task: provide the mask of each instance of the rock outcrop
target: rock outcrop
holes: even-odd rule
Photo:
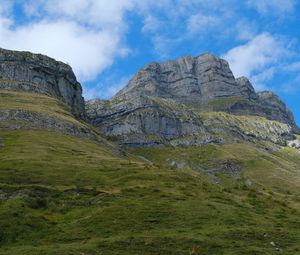
[[[289,141],[288,144],[289,147],[294,148],[298,150],[300,150],[300,140],[298,139],[294,139],[296,140]]]
[[[272,92],[268,91],[264,91],[257,93],[257,98],[254,100],[242,100],[235,102],[228,107],[228,109],[223,109],[226,111],[233,114],[244,115],[252,115],[261,116],[271,120],[275,120],[284,123],[289,124],[293,129],[296,134],[300,131],[295,122],[292,114],[290,110],[286,106],[284,102],[276,95]]]
[[[171,100],[141,96],[133,99],[105,101],[101,100],[92,100],[87,102],[86,106],[86,110],[92,124],[100,128],[103,133],[120,141],[122,145],[131,146],[148,146],[168,144],[172,141],[177,144],[182,144],[186,142],[181,140],[176,142],[178,138],[195,136],[194,142],[188,142],[189,144],[197,145],[212,142],[216,142],[203,125],[198,115],[183,105],[178,107],[177,103]]]
[[[74,74],[70,66],[61,62],[56,61],[53,59],[40,54],[34,54],[27,52],[13,51],[2,49],[0,49],[0,89],[24,91],[43,94],[63,100],[71,109],[76,116],[84,116],[84,100],[82,96],[82,89],[80,83],[78,83]]]
[[[184,145],[196,145],[208,143],[221,143],[239,140],[250,141],[262,139],[274,143],[285,144],[286,139],[291,139],[293,132],[299,132],[292,115],[283,102],[272,92],[264,92],[256,93],[250,81],[246,77],[235,78],[231,71],[227,62],[209,54],[203,54],[196,58],[186,57],[163,63],[151,63],[140,70],[129,82],[127,86],[118,93],[110,101],[94,100],[86,102],[87,114],[92,124],[98,127],[107,135],[119,141],[122,145],[131,146],[151,146],[157,144]],[[227,112],[228,115],[216,116],[203,120],[204,112]],[[240,119],[238,116],[249,116]]]

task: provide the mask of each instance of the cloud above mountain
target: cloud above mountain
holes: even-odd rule
[[[0,30],[1,46],[7,48],[18,50],[26,50],[46,54],[63,61],[71,64],[76,73],[82,81],[95,79],[97,75],[112,64],[115,58],[126,56],[128,49],[122,43],[122,39],[126,30],[126,23],[124,19],[125,12],[131,8],[131,1],[123,1],[111,0],[108,5],[106,1],[59,0],[46,1],[40,0],[33,1],[24,1],[24,3],[15,2],[15,5],[19,5],[21,13],[12,13],[12,2],[7,2],[7,6],[1,8]],[[20,14],[25,15],[25,19],[20,22],[16,16]]]
[[[280,61],[282,61],[289,57],[290,53],[281,40],[267,33],[263,33],[255,37],[249,41],[245,44],[235,47],[231,49],[225,54],[222,57],[228,61],[234,74],[238,77],[243,76],[249,77],[254,83],[259,90],[265,81],[271,80],[274,74],[274,70]]]

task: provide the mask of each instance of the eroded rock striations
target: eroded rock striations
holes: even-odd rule
[[[91,130],[80,118],[85,118],[84,100],[82,96],[82,89],[75,76],[70,66],[43,55],[39,54],[33,54],[29,52],[12,51],[3,49],[0,49],[0,129],[19,130],[26,129],[49,130],[71,135],[97,140],[101,140],[96,133]]]
[[[268,91],[259,93],[256,93],[250,81],[245,77],[241,77],[236,79],[231,71],[227,62],[210,54],[203,54],[196,58],[186,57],[174,61],[170,61],[160,64],[156,63],[152,63],[141,69],[133,78],[126,87],[117,94],[114,98],[121,98],[125,96],[148,96],[173,99],[176,102],[198,107],[198,110],[213,111],[225,111],[236,114],[243,115],[254,115],[266,117],[266,118],[289,124],[294,127],[296,127],[292,114],[281,100],[273,93]]]
[[[148,96],[165,98],[169,98],[182,103],[189,103],[193,102],[198,103],[210,102],[220,98],[244,97],[249,98],[255,96],[255,92],[250,84],[246,82],[237,82],[232,73],[227,62],[223,59],[219,59],[210,54],[204,54],[196,58],[190,57],[184,57],[174,61],[170,61],[160,64],[156,63],[152,63],[141,69],[133,78],[126,87],[115,96],[117,98],[124,95],[139,96]]]
[[[78,83],[74,74],[70,66],[43,55],[39,54],[34,54],[27,52],[13,51],[2,49],[0,47],[0,89],[11,90],[15,90],[38,93],[54,97],[61,99],[71,108],[73,113],[77,116],[83,116],[84,112],[84,100],[82,96],[82,89],[80,83]]]
[[[162,63],[150,63],[143,68],[129,81],[128,85],[109,101],[97,100],[87,101],[86,106],[87,114],[92,124],[98,127],[107,135],[117,140],[122,144],[128,146],[151,146],[155,144],[188,145],[195,145],[207,143],[220,143],[233,141],[237,139],[244,140],[266,140],[283,145],[286,139],[290,139],[293,132],[299,132],[292,115],[283,102],[272,92],[264,92],[256,93],[250,81],[246,77],[235,78],[231,71],[227,62],[210,54],[204,54],[197,57],[184,57],[174,61],[169,61]],[[229,115],[206,115],[210,112],[227,112]],[[249,115],[254,117],[241,118]]]

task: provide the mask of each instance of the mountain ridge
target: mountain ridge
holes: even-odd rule
[[[95,100],[84,102],[81,85],[77,80],[70,66],[43,55],[0,49],[0,88],[5,90],[29,92],[49,96],[65,103],[75,117],[80,121],[88,122],[110,139],[122,146],[155,146],[159,145],[189,146],[213,143],[219,144],[237,141],[256,141],[260,139],[281,145],[293,139],[293,134],[299,133],[299,129],[296,124],[292,114],[281,99],[272,92],[262,92],[256,93],[250,81],[246,77],[235,78],[227,62],[210,54],[206,53],[194,58],[189,56],[161,63],[150,63],[136,73],[129,83],[109,101]],[[60,120],[34,114],[29,112],[25,113],[12,109],[8,111],[1,110],[2,120],[18,122],[24,119],[31,119],[31,126],[48,126],[63,131],[64,127],[72,133],[79,135],[92,133],[81,127],[72,126]],[[253,132],[255,125],[261,127],[261,132]],[[244,125],[240,116],[249,116],[244,118]],[[258,121],[255,116],[265,118]],[[223,111],[230,115],[221,115]],[[220,114],[205,114],[215,112]],[[237,117],[230,117],[231,113]]]

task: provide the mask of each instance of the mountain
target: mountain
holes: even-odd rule
[[[128,146],[149,146],[162,144],[167,145],[197,145],[211,143],[225,143],[237,140],[264,140],[282,144],[294,134],[300,132],[290,111],[277,95],[268,91],[257,93],[247,78],[243,77],[235,79],[226,61],[215,57],[209,54],[203,54],[196,58],[186,57],[160,64],[152,63],[143,68],[129,81],[128,85],[109,101],[93,100],[87,102],[87,114],[92,124],[96,126],[107,135],[116,139],[120,140],[120,144]],[[225,134],[220,136],[220,132]]]
[[[256,93],[246,78],[235,79],[225,61],[207,54],[194,58],[189,57],[161,64],[150,64],[137,73],[125,88],[110,100],[95,100],[84,102],[81,88],[70,66],[43,55],[0,49],[0,255],[64,254],[101,255],[161,254],[166,255],[197,254],[257,254],[261,255],[280,254],[293,255],[299,253],[300,231],[300,161],[298,129],[290,112],[279,98],[271,92]]]

